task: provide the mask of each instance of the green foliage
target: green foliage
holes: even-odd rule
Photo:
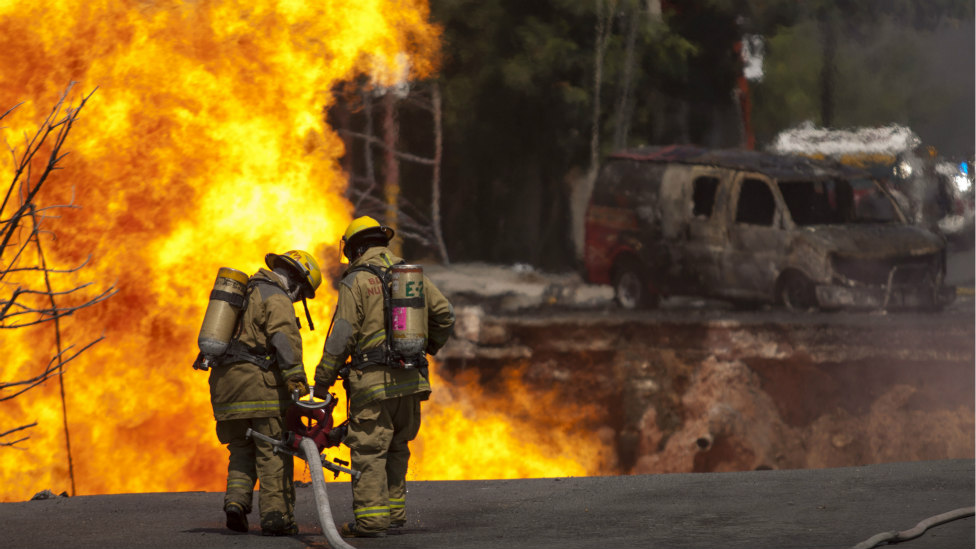
[[[763,80],[752,85],[754,109],[753,121],[758,141],[767,143],[781,130],[807,120],[820,124],[819,82],[822,63],[816,22],[808,22],[786,29],[767,39]]]
[[[589,70],[592,64],[592,5],[560,0],[527,3],[514,0],[487,0],[478,2],[450,1],[432,2],[432,17],[444,26],[444,65],[441,76],[445,111],[445,216],[448,232],[461,251],[452,254],[464,259],[466,250],[499,261],[530,261],[534,263],[559,263],[568,250],[568,243],[553,228],[567,223],[562,178],[568,167],[585,160],[587,140],[580,135],[585,131],[591,99]],[[496,237],[483,241],[482,234],[492,234]]]
[[[837,118],[840,125],[849,126],[865,126],[876,125],[881,121],[907,123],[907,106],[920,70],[920,52],[923,46],[918,34],[896,25],[888,18],[879,22],[870,29],[863,31],[861,40],[843,40],[840,46],[837,71],[840,76],[836,93]]]
[[[769,35],[776,34],[781,27],[790,27],[808,20],[816,20],[827,14],[832,14],[844,21],[848,31],[855,31],[868,27],[874,22],[886,19],[904,27],[911,27],[917,30],[932,30],[942,24],[946,19],[965,20],[974,18],[974,3],[969,0],[754,0],[721,0],[722,4],[727,4],[737,13],[747,18],[747,31]]]
[[[926,141],[949,154],[961,156],[971,155],[973,147],[973,21],[942,18],[938,27],[908,25],[919,19],[915,11],[906,10],[907,2],[894,2],[889,12],[866,9],[862,14],[880,17],[847,20],[843,23],[847,32],[838,33],[832,94],[835,127],[875,126],[896,123],[910,126]],[[821,98],[823,91],[821,76],[824,54],[822,29],[816,20],[808,20],[783,28],[768,36],[763,81],[752,85],[754,108],[753,120],[760,145],[768,143],[778,132],[807,120],[822,125]]]
[[[945,135],[971,154],[973,117],[973,3],[969,0],[691,0],[668,1],[662,21],[647,16],[645,0],[431,0],[432,19],[443,27],[443,64],[439,77],[444,109],[444,226],[452,258],[522,261],[545,267],[564,267],[572,264],[567,197],[567,174],[588,169],[590,132],[593,123],[598,1],[604,14],[614,11],[602,66],[600,133],[601,153],[610,152],[621,124],[629,128],[627,145],[694,142],[708,146],[737,146],[739,120],[732,94],[742,66],[733,46],[744,33],[762,34],[766,40],[765,78],[751,84],[754,128],[761,147],[780,131],[807,120],[822,123],[824,86],[824,29],[833,24],[837,38],[830,92],[835,126],[907,124],[924,136]],[[425,125],[404,126],[400,132],[415,143],[430,142]],[[631,72],[627,55],[629,22],[640,13]]]

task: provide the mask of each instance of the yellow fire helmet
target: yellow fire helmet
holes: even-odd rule
[[[305,297],[310,299],[314,298],[316,289],[321,285],[323,277],[317,262],[311,254],[301,250],[292,250],[280,255],[272,253],[267,254],[265,260],[268,267],[273,270],[276,266],[283,265],[296,271],[300,274]]]
[[[380,225],[378,221],[368,216],[363,216],[353,220],[348,226],[342,239],[347,245],[351,238],[357,235],[365,236],[369,233],[373,233],[377,231],[382,232],[388,240],[392,239],[394,235],[394,230],[389,227]]]
[[[341,256],[345,256],[349,261],[353,259],[350,254],[358,244],[351,244],[354,238],[357,242],[364,238],[371,237],[384,237],[387,242],[393,238],[394,234],[394,230],[389,227],[381,225],[378,221],[368,216],[363,216],[353,220],[348,226],[341,240],[339,250]]]

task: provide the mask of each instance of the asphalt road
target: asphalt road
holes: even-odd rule
[[[476,548],[646,548],[745,549],[850,548],[881,532],[908,530],[927,518],[974,504],[974,460],[950,460],[829,469],[515,480],[416,482],[409,484],[407,527],[382,539],[348,539],[357,548],[471,549]],[[254,523],[249,534],[232,533],[224,528],[220,493],[166,493],[83,496],[0,504],[0,548],[269,548],[328,547],[316,518],[312,487],[300,488],[297,517],[302,533],[290,538],[264,538]],[[922,536],[897,546],[906,549],[972,549],[976,544],[972,516],[931,528]],[[338,523],[351,519],[349,483],[329,483],[330,503]]]

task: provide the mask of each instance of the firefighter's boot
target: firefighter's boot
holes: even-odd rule
[[[226,516],[226,525],[228,529],[239,532],[248,532],[249,528],[248,522],[245,510],[239,503],[234,502],[230,502],[225,505],[224,509]]]
[[[341,525],[340,534],[343,537],[351,537],[372,538],[385,537],[387,532],[383,531],[370,532],[359,529],[355,522],[348,522]]]
[[[271,512],[263,515],[261,520],[262,534],[266,536],[289,536],[298,534],[299,530],[294,520],[288,521],[283,514],[279,512]]]

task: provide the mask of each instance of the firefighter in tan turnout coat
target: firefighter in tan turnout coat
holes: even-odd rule
[[[345,443],[351,450],[351,467],[361,472],[361,478],[352,482],[354,522],[342,525],[341,534],[347,537],[376,537],[385,535],[387,528],[405,525],[406,475],[410,453],[408,443],[416,437],[420,428],[421,404],[431,393],[424,352],[433,356],[446,342],[454,325],[454,314],[451,304],[425,275],[422,280],[422,297],[427,311],[426,345],[416,362],[405,362],[392,351],[387,332],[389,310],[384,305],[384,283],[378,275],[384,275],[395,265],[404,263],[386,247],[393,236],[393,230],[368,217],[360,217],[351,222],[343,238],[343,252],[351,263],[340,283],[336,314],[315,374],[315,396],[325,398],[341,372],[347,392],[350,421]]]
[[[259,511],[262,533],[266,535],[293,535],[299,532],[294,520],[293,457],[274,452],[271,445],[246,437],[247,429],[281,440],[284,429],[284,412],[292,403],[291,392],[308,393],[302,357],[302,342],[293,302],[312,298],[322,279],[321,272],[314,258],[306,252],[297,250],[281,254],[268,254],[265,259],[270,270],[261,269],[248,280],[245,304],[230,347],[211,371],[209,382],[218,438],[230,452],[224,506],[228,529],[248,532],[247,515],[251,510],[255,483],[260,482]]]

